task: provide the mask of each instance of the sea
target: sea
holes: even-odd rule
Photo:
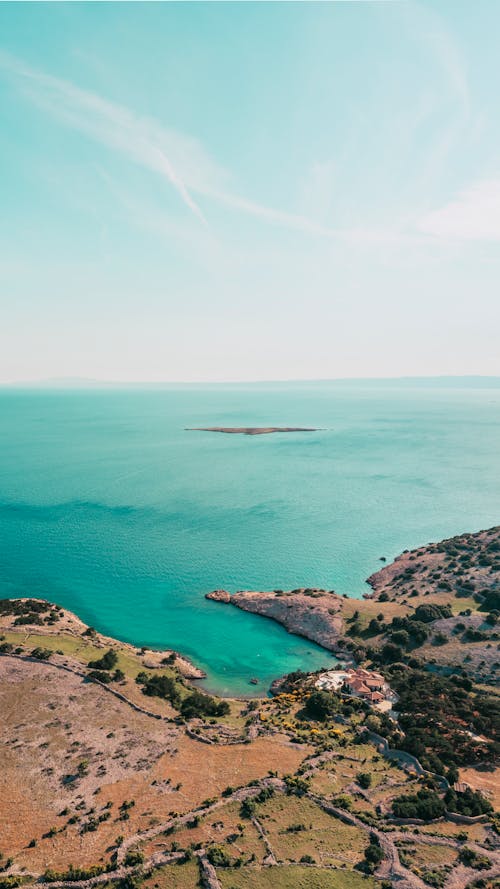
[[[0,596],[42,596],[74,611],[97,630],[140,646],[171,647],[186,654],[208,674],[203,686],[222,695],[245,695],[267,690],[273,678],[295,669],[313,670],[333,665],[332,655],[307,640],[289,634],[273,621],[204,599],[206,593],[217,588],[263,590],[318,586],[357,598],[370,591],[365,579],[401,551],[467,531],[474,531],[500,523],[500,379],[440,379],[152,387],[0,388]],[[313,426],[318,431],[251,436],[187,431],[195,426]]]

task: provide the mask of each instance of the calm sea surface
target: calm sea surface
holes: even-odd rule
[[[380,566],[379,556],[393,557],[402,550],[468,530],[477,530],[500,522],[500,388],[432,384],[317,384],[180,388],[164,390],[0,390],[0,596],[35,595],[55,600],[104,632],[141,645],[174,647],[188,654],[208,672],[207,688],[228,693],[250,693],[249,677],[259,677],[263,689],[273,677],[295,668],[315,669],[332,661],[327,653],[266,620],[206,601],[203,594],[213,589],[268,589],[318,585],[357,597],[366,591],[365,578]],[[248,437],[185,431],[184,427],[203,425],[307,425],[321,427],[318,432]]]

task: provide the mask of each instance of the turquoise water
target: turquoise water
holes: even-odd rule
[[[313,669],[331,662],[328,654],[267,620],[204,600],[204,593],[218,587],[266,589],[318,585],[359,597],[366,589],[364,579],[380,566],[379,557],[460,532],[490,526],[500,521],[500,388],[434,384],[325,384],[237,386],[151,390],[0,390],[0,595],[40,595],[58,601],[104,632],[138,644],[174,647],[188,654],[208,672],[207,687],[225,693],[249,693],[248,678],[258,676],[263,689],[274,676],[298,667]],[[184,431],[184,427],[203,425],[310,425],[322,428],[314,433],[246,437]]]

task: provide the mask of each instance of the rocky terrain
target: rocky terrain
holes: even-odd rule
[[[302,588],[289,591],[241,591],[231,594],[223,589],[207,594],[207,598],[276,620],[292,633],[304,636],[349,661],[358,648],[358,659],[366,647],[379,649],[390,640],[394,629],[393,621],[415,615],[418,605],[435,605],[450,610],[447,618],[437,610],[428,625],[429,632],[424,640],[411,639],[409,648],[424,660],[444,665],[460,665],[477,680],[496,684],[500,663],[499,639],[494,612],[500,612],[500,528],[496,527],[476,534],[466,534],[404,553],[367,579],[373,591],[359,600],[340,596],[332,590]]]
[[[352,661],[379,669],[398,694],[397,715],[379,712],[353,696],[316,688],[317,675],[297,672],[276,683],[274,697],[224,701],[202,694],[190,684],[200,673],[180,654],[135,648],[103,636],[55,604],[33,599],[0,601],[0,889],[15,889],[38,882],[59,889],[79,889],[116,884],[119,889],[269,889],[390,889],[499,887],[500,874],[497,759],[500,700],[496,683],[499,528],[407,552],[369,579],[374,593],[362,600],[345,599],[328,590],[304,589],[266,593],[214,591],[208,598],[272,618]]]
[[[206,598],[227,604],[231,604],[243,610],[271,618],[284,625],[289,632],[303,636],[321,645],[328,650],[335,651],[338,638],[342,631],[343,625],[341,613],[342,598],[325,590],[298,589],[290,592],[278,591],[268,592],[240,591],[231,596],[226,590],[218,590],[208,594]]]

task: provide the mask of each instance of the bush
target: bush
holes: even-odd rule
[[[109,649],[102,657],[96,660],[88,662],[88,667],[93,669],[100,670],[105,670],[107,671],[112,669],[116,666],[118,659],[118,655],[113,649]]]
[[[144,855],[142,852],[135,850],[131,850],[126,853],[124,860],[124,866],[136,866],[144,862]]]
[[[398,707],[400,725],[405,734],[404,739],[396,740],[397,746],[418,757],[425,768],[443,775],[451,767],[472,764],[493,758],[494,750],[492,742],[478,740],[463,733],[462,726],[466,723],[475,734],[495,738],[495,725],[500,713],[499,700],[476,686],[472,690],[461,676],[440,676],[420,669],[397,665],[387,668],[387,678],[392,687],[399,696]]]
[[[112,680],[110,674],[101,670],[92,670],[87,674],[87,678],[93,681],[97,681],[102,683],[107,684]]]
[[[67,872],[59,872],[49,868],[44,873],[41,879],[45,882],[54,882],[58,881],[73,882],[86,880],[99,875],[105,872],[105,867],[101,865],[97,865],[87,868],[75,868],[70,864]]]
[[[339,698],[334,693],[318,690],[311,693],[308,697],[305,704],[305,714],[312,719],[320,721],[324,721],[334,714],[339,708]]]
[[[426,604],[422,604],[417,606],[414,613],[409,619],[425,623],[429,623],[442,618],[448,618],[452,617],[452,611],[450,605]]]
[[[403,651],[401,647],[392,643],[393,642],[388,642],[381,648],[381,659],[383,663],[393,663],[399,661],[403,658]]]
[[[444,799],[448,811],[461,814],[468,816],[475,816],[483,814],[490,814],[493,810],[493,806],[480,792],[476,792],[469,788],[462,793],[456,793],[451,787],[446,793]]]
[[[351,797],[347,794],[340,794],[332,800],[333,805],[339,808],[344,809],[347,811],[351,810],[353,806],[353,801]]]
[[[52,653],[51,649],[46,649],[41,647],[37,647],[31,651],[31,656],[40,660],[47,660],[51,657]]]
[[[392,633],[390,637],[390,641],[394,644],[399,646],[403,648],[407,648],[410,642],[410,635],[407,630],[403,629],[399,629]]]
[[[248,798],[243,800],[240,808],[240,814],[242,818],[249,819],[253,817],[256,811],[257,804],[254,798]]]
[[[371,773],[366,772],[362,772],[357,774],[357,782],[363,789],[367,789],[371,786],[372,782],[372,777]]]
[[[143,686],[142,690],[144,695],[159,697],[169,701],[177,709],[180,704],[180,695],[175,681],[170,677],[162,675],[157,675],[149,676],[145,673],[139,673],[135,681]]]
[[[230,713],[230,707],[227,701],[220,701],[208,695],[202,693],[198,689],[186,697],[182,702],[180,709],[182,716],[187,719],[202,716],[207,716],[220,717]]]
[[[357,865],[356,869],[368,874],[373,873],[384,857],[384,854],[380,846],[378,838],[375,834],[370,834],[370,843],[366,848],[364,854],[364,860]]]
[[[435,791],[423,789],[417,792],[417,794],[397,797],[393,800],[392,807],[394,815],[398,818],[415,818],[428,821],[441,817],[444,813],[445,809],[445,804]]]
[[[207,858],[214,867],[227,867],[230,865],[231,861],[230,857],[222,845],[211,845],[207,851]]]
[[[473,850],[467,847],[463,847],[459,853],[459,859],[461,863],[468,867],[479,870],[487,869],[492,866],[492,862],[486,856],[478,854]]]

